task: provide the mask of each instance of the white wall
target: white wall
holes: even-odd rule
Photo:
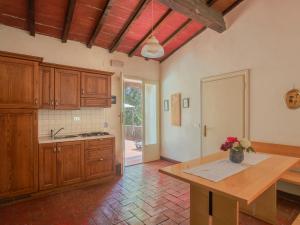
[[[200,156],[200,144],[201,131],[199,127],[200,121],[200,79],[207,76],[220,74],[245,69],[250,69],[250,135],[252,140],[275,143],[294,145],[300,145],[300,110],[289,110],[286,106],[284,100],[285,93],[294,86],[300,88],[300,30],[298,24],[300,20],[299,10],[300,6],[300,0],[274,0],[270,1],[254,0],[246,0],[225,17],[228,28],[224,33],[219,34],[211,30],[207,30],[178,51],[161,65],[161,100],[170,98],[170,95],[176,92],[181,92],[183,97],[190,97],[190,103],[191,109],[182,109],[182,127],[178,128],[170,126],[170,112],[162,112],[162,155],[175,160],[184,161]]]
[[[106,50],[95,46],[90,49],[80,43],[72,41],[63,44],[59,39],[43,36],[38,34],[34,37],[31,36],[25,31],[6,26],[0,24],[0,50],[36,56],[43,57],[45,62],[55,63],[60,64],[80,67],[103,70],[116,72],[112,80],[112,95],[117,95],[117,104],[112,106],[110,109],[104,109],[105,119],[109,124],[109,130],[116,136],[117,148],[117,157],[119,161],[121,158],[121,132],[119,116],[120,112],[121,89],[120,78],[120,73],[127,75],[143,78],[150,80],[159,80],[159,64],[154,61],[147,61],[138,57],[134,57],[130,58],[125,54],[117,52],[111,54]],[[124,68],[114,68],[110,66],[110,59],[116,59],[124,62]]]

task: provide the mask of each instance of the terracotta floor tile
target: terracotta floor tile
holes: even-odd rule
[[[170,165],[170,163],[165,161],[158,161],[150,163],[141,164],[125,168],[124,176],[110,183],[84,188],[24,202],[0,208],[0,225],[110,225],[114,224],[121,225],[138,225],[147,224],[172,225],[176,224],[183,225],[189,225],[190,199],[189,185],[165,175],[159,173],[157,169]],[[278,225],[291,225],[293,221],[300,212],[300,204],[286,199],[278,198]],[[266,223],[241,213],[240,216],[240,225],[267,225]]]

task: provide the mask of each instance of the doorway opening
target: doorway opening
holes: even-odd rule
[[[143,122],[144,124],[143,117],[143,82],[140,80],[128,79],[124,79],[123,100],[123,123],[125,147],[125,166],[129,166],[141,163],[143,162],[143,149],[144,145],[143,136]]]

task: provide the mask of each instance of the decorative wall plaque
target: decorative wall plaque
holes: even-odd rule
[[[300,108],[300,91],[297,89],[293,89],[289,91],[288,91],[285,98],[286,103],[288,108],[293,109],[295,109]]]

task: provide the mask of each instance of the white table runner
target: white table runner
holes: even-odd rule
[[[246,169],[251,166],[255,165],[271,157],[267,154],[255,153],[245,153],[245,157],[244,161],[240,164],[232,163],[229,159],[225,159],[219,160],[212,162],[196,167],[185,170],[183,172],[187,173],[201,177],[211,181],[217,182],[222,180],[228,177],[238,173]]]

